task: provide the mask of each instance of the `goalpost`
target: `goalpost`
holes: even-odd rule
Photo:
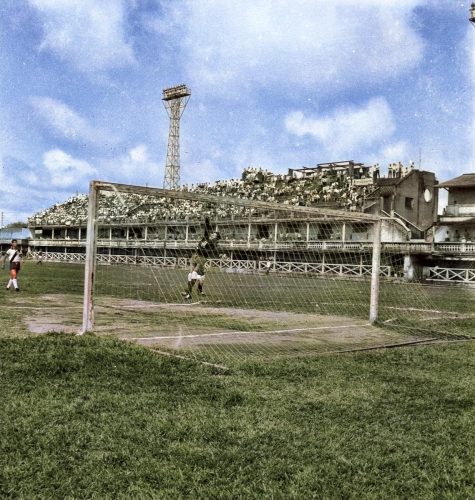
[[[97,181],[90,183],[85,264],[82,334],[88,331],[114,332],[119,336],[151,345],[165,351],[178,350],[219,360],[228,355],[241,356],[315,352],[334,342],[350,346],[354,344],[396,342],[435,333],[447,334],[453,326],[451,319],[432,303],[420,283],[408,283],[402,277],[405,258],[390,245],[386,248],[381,241],[383,231],[388,231],[394,223],[372,214],[316,207],[294,206],[291,199],[271,203],[243,198],[244,193],[226,196],[230,190],[225,185],[220,192],[207,192],[205,187],[177,191]]]

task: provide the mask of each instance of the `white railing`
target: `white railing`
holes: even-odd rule
[[[427,270],[429,274],[427,280],[433,281],[446,282],[471,283],[475,284],[475,269],[448,268],[434,267],[428,267]]]
[[[36,251],[30,251],[28,255],[31,258],[38,261],[58,262],[75,263],[83,263],[85,260],[85,254],[81,253],[75,253],[53,252],[44,252],[40,253]]]
[[[269,270],[267,261],[219,259],[209,259],[209,263],[212,267],[239,272],[254,272],[295,273],[348,276],[371,276],[371,266],[360,264],[338,264],[318,262],[272,262]],[[97,254],[97,263],[104,265],[135,265],[157,267],[167,267],[185,269],[189,267],[189,260],[185,258],[147,256],[117,255]],[[85,254],[53,252],[44,252],[42,256],[42,261],[47,262],[83,263],[85,259]],[[391,266],[381,266],[380,275],[386,277],[391,277]],[[38,252],[30,252],[30,257],[38,260]]]
[[[283,262],[276,262],[271,264],[270,270],[272,271],[283,273],[308,273],[327,274],[345,276],[370,276],[373,268],[369,265],[357,264],[336,264],[319,262],[321,263]],[[391,277],[391,266],[380,266],[380,276]],[[259,261],[259,271],[267,271],[268,267],[267,263],[264,261]]]
[[[210,259],[209,262],[211,266],[226,270],[245,271],[252,271],[256,270],[257,266],[257,262],[252,260],[242,260],[220,259]]]
[[[452,204],[445,207],[443,215],[446,216],[475,216],[475,204]]]
[[[398,252],[402,251],[412,253],[430,253],[434,251],[434,244],[430,243],[420,242],[415,243],[413,242],[393,242],[389,243],[383,243],[382,248],[387,251],[389,250],[391,251]]]
[[[449,253],[475,253],[475,243],[459,242],[445,242],[443,243],[438,243],[434,244],[434,250],[438,252]]]
[[[354,242],[332,241],[322,241],[320,242],[310,242],[305,246],[309,249],[330,250],[338,249],[341,250],[351,250],[372,249],[372,242]]]
[[[325,241],[267,242],[238,242],[230,240],[221,240],[220,246],[227,249],[242,249],[283,250],[287,249],[302,250],[334,250],[349,251],[372,250],[372,242],[366,241]],[[382,251],[416,253],[475,254],[475,242],[443,242],[437,243],[415,242],[382,242]],[[153,241],[143,240],[127,240],[98,240],[98,246],[108,248],[156,248],[179,249],[193,249],[197,247],[197,242],[186,242],[182,240],[157,240]],[[84,241],[60,240],[30,240],[29,245],[36,248],[52,246],[53,247],[85,247]]]

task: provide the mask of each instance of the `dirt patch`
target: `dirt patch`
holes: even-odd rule
[[[416,338],[375,327],[362,320],[336,316],[213,306],[205,302],[168,304],[108,297],[102,297],[96,305],[96,325],[94,331],[97,335],[113,336],[148,346],[177,350],[226,352],[243,354],[247,353],[264,355],[287,352],[302,352],[333,349],[338,346],[366,346],[392,343]],[[31,333],[61,332],[70,333],[79,332],[82,319],[82,297],[64,294],[48,294],[36,297],[29,297],[27,305],[18,298],[10,302],[11,306],[24,307],[23,322]]]
[[[28,302],[22,301],[19,298],[10,302],[9,307],[25,309],[22,320],[24,324],[31,333],[37,333],[37,334],[54,332],[61,333],[78,333],[80,329],[82,313],[81,297],[72,295],[60,294],[46,294],[36,297],[28,297]]]
[[[59,333],[77,333],[79,328],[58,323],[48,323],[43,321],[43,319],[33,319],[29,318],[25,320],[26,326],[31,333],[36,333],[40,334],[45,333],[50,333],[54,332]]]
[[[179,304],[155,303],[137,300],[122,299],[110,298],[105,304],[103,299],[98,305],[99,308],[111,308],[120,310],[139,311],[148,312],[160,310],[172,311],[184,315],[192,314],[209,315],[221,315],[228,316],[232,318],[243,318],[248,321],[257,320],[261,320],[287,324],[302,324],[311,322],[318,319],[320,324],[322,319],[327,318],[329,322],[333,321],[329,317],[318,314],[310,314],[281,311],[262,310],[224,307],[217,307],[210,305],[205,301]],[[341,317],[339,322],[351,324],[355,321],[348,318]]]
[[[321,349],[327,346],[369,345],[389,343],[400,340],[414,340],[418,337],[410,337],[370,325],[364,321],[346,317],[325,315],[224,307],[216,307],[203,302],[171,304],[162,304],[136,300],[110,299],[105,307],[121,311],[142,311],[146,314],[159,311],[172,312],[183,316],[198,315],[202,317],[225,317],[231,320],[243,320],[249,325],[249,329],[244,331],[240,330],[180,326],[159,331],[153,328],[146,328],[138,335],[124,335],[123,338],[144,345],[155,347],[159,346],[171,349],[190,349],[233,346],[239,349],[246,346],[251,350],[258,347],[264,351],[287,350],[301,350],[317,348]],[[253,329],[252,327],[264,323],[266,329]]]

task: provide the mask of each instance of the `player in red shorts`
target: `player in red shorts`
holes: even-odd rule
[[[5,269],[5,264],[7,259],[9,260],[10,274],[10,278],[6,288],[8,291],[12,285],[17,292],[21,291],[18,285],[17,277],[21,267],[21,254],[17,247],[17,240],[13,239],[11,244],[11,248],[7,251],[3,261],[3,269]]]

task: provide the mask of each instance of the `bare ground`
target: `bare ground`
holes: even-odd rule
[[[196,350],[201,347],[207,350],[224,348],[245,350],[250,352],[254,349],[262,354],[279,351],[305,351],[334,349],[339,347],[383,345],[403,341],[418,340],[412,337],[372,326],[363,320],[337,316],[223,307],[217,307],[205,302],[168,304],[109,297],[103,298],[96,305],[96,334],[112,336],[156,348]],[[82,298],[76,295],[56,294],[47,294],[36,297],[29,297],[27,302],[20,297],[12,296],[9,300],[9,308],[18,308],[25,327],[29,332],[39,334],[49,332],[77,333],[80,329],[82,314]]]

